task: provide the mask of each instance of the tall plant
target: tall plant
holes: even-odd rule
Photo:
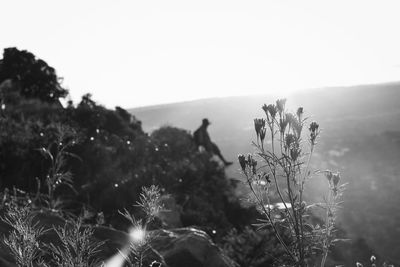
[[[286,99],[280,99],[275,104],[263,105],[265,118],[254,119],[254,123],[257,141],[252,143],[256,149],[255,154],[238,155],[239,162],[251,193],[251,198],[264,218],[260,220],[259,227],[271,227],[289,259],[290,264],[296,266],[307,266],[312,256],[320,253],[321,260],[320,265],[324,267],[331,244],[336,241],[333,237],[335,216],[344,186],[339,184],[341,174],[324,171],[329,187],[329,193],[322,203],[307,205],[305,201],[304,191],[307,181],[315,174],[323,172],[317,171],[311,171],[310,163],[320,134],[320,128],[318,123],[313,121],[309,124],[307,136],[308,146],[304,146],[303,131],[307,120],[304,116],[302,107],[298,108],[295,114],[288,112],[285,107]],[[323,226],[313,225],[309,217],[312,207],[323,208],[325,216]]]
[[[79,157],[68,151],[73,146],[77,143],[76,142],[73,137],[77,134],[71,129],[72,128],[57,124],[55,126],[55,140],[46,148],[43,147],[39,149],[42,155],[50,161],[50,165],[45,180],[46,193],[44,194],[46,206],[53,211],[58,211],[63,203],[63,200],[55,196],[55,192],[59,187],[66,186],[70,188],[73,192],[77,193],[75,189],[74,190],[72,175],[70,171],[66,170],[67,161],[67,157],[74,157],[79,159]],[[39,183],[39,191],[40,189],[40,181]]]

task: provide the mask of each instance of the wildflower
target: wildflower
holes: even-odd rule
[[[264,104],[263,107],[262,107],[269,121],[271,121],[276,117],[277,112],[277,108],[274,104],[270,104],[268,105]],[[271,120],[270,119],[271,117]]]
[[[312,145],[314,145],[317,143],[315,142],[317,137],[319,133],[318,128],[319,130],[319,124],[314,121],[310,124],[309,128],[310,132],[310,140]]]
[[[309,129],[311,132],[315,132],[318,131],[319,125],[317,122],[314,121],[310,124]]]
[[[281,134],[282,134],[284,133],[286,128],[288,124],[288,120],[287,122],[286,118],[282,118],[284,119],[280,119],[279,123],[280,129]]]
[[[254,174],[255,176],[256,172],[257,161],[253,159],[253,158],[251,154],[248,154],[247,160],[247,164],[251,169],[253,174]]]
[[[280,114],[282,114],[285,108],[286,99],[280,99],[276,101],[276,106],[279,113]]]
[[[303,107],[299,107],[297,110],[297,111],[296,113],[300,122],[302,119],[303,111]]]
[[[260,132],[260,138],[262,142],[264,141],[266,134],[266,128],[265,127],[261,129]]]
[[[265,120],[263,119],[254,119],[254,123],[255,129],[257,136],[257,138],[260,134],[261,129],[265,128]]]
[[[246,165],[246,157],[244,155],[240,154],[239,153],[238,158],[239,162],[243,172],[245,171]]]
[[[325,175],[329,182],[330,184],[332,179],[333,173],[331,171],[327,170],[326,172],[325,170]]]
[[[296,138],[293,134],[289,133],[291,134],[287,134],[285,138],[285,144],[286,148],[289,148],[292,144],[296,142]]]
[[[293,114],[289,113],[287,114],[286,115],[286,119],[291,127],[298,138],[300,137],[302,129],[302,124],[300,122]]]
[[[295,161],[296,161],[300,155],[301,150],[298,143],[294,143],[294,146],[293,144],[290,150],[290,156],[294,162]]]
[[[340,174],[339,172],[335,174],[334,173],[332,179],[334,187],[338,187],[337,186],[340,180]]]

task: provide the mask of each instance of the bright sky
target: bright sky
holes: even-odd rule
[[[179,1],[111,0],[107,1],[93,0],[68,1],[40,0],[15,0],[2,2],[0,21],[0,49],[13,46],[30,51],[56,69],[59,76],[64,77],[63,85],[69,89],[74,101],[78,101],[84,93],[91,92],[96,100],[110,108],[119,105],[126,108],[201,98],[236,95],[259,94],[274,92],[289,92],[311,87],[359,84],[400,80],[400,1],[372,0],[305,0],[245,1],[225,0]]]

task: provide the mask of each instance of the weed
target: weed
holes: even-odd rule
[[[99,248],[105,243],[103,242],[93,241],[93,228],[90,226],[83,226],[80,217],[78,219],[68,222],[62,227],[57,227],[53,229],[61,242],[60,247],[53,244],[48,245],[54,266],[63,267],[90,267],[99,266],[101,261],[98,257]]]
[[[4,238],[4,242],[10,251],[16,262],[19,267],[29,267],[34,266],[35,263],[39,262],[42,255],[42,245],[39,239],[46,231],[41,227],[38,226],[38,222],[34,223],[34,218],[29,207],[19,207],[11,205],[2,220],[13,228],[13,229],[9,236]]]
[[[256,149],[256,155],[239,155],[238,159],[243,173],[251,193],[251,199],[265,218],[260,220],[259,228],[271,227],[274,233],[285,252],[291,265],[300,266],[307,266],[312,255],[323,252],[320,266],[324,266],[330,245],[337,240],[333,239],[335,213],[339,204],[339,199],[345,186],[339,185],[340,174],[327,171],[325,173],[329,183],[329,192],[323,203],[308,205],[304,200],[304,190],[306,182],[317,172],[311,172],[310,163],[320,132],[319,123],[311,122],[308,128],[308,138],[309,146],[306,152],[303,143],[303,130],[307,119],[303,118],[303,108],[298,108],[295,114],[287,112],[285,107],[286,99],[280,99],[274,104],[264,105],[265,118],[254,119],[254,123],[257,141],[252,143]],[[326,214],[324,227],[313,225],[309,219],[310,211],[314,206],[324,209]]]

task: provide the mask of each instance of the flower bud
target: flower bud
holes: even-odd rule
[[[314,121],[310,124],[309,129],[311,132],[316,132],[318,130],[319,126],[320,125],[316,122]]]
[[[260,134],[261,129],[265,128],[265,120],[263,119],[254,119],[254,125],[257,136],[257,138]]]
[[[260,132],[260,138],[262,142],[264,141],[266,134],[266,128],[265,127],[261,129]]]
[[[271,121],[276,117],[277,109],[275,105],[273,104],[265,105],[264,103],[263,107],[262,107],[267,117],[267,118],[271,117]]]
[[[335,174],[334,173],[332,179],[334,187],[335,185],[335,188],[338,184],[340,180],[340,174],[339,172]]]
[[[326,170],[328,171],[325,171],[325,175],[329,182],[330,183],[332,179],[333,175],[333,174],[330,170]]]
[[[288,122],[285,117],[284,119],[280,119],[279,124],[280,128],[280,132],[283,134],[285,132]]]
[[[245,172],[246,164],[246,159],[244,155],[240,154],[239,153],[238,158],[239,162],[243,172],[244,170]]]
[[[297,110],[297,111],[296,113],[300,122],[302,119],[303,111],[303,107],[299,107]]]
[[[317,137],[319,133],[318,128],[319,130],[319,124],[314,121],[310,124],[309,128],[310,132],[310,140],[312,145],[314,145],[317,143],[315,142]]]
[[[286,99],[280,99],[276,101],[276,106],[279,113],[282,114],[285,108]]]

